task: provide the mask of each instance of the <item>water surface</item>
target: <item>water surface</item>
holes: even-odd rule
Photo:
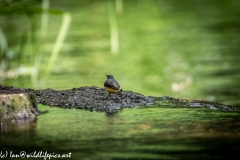
[[[5,150],[12,151],[17,153],[23,150],[29,153],[36,151],[45,151],[52,153],[66,154],[71,152],[72,159],[129,159],[133,158],[148,159],[221,159],[225,157],[239,157],[238,151],[240,150],[240,113],[236,112],[209,110],[205,108],[194,109],[192,108],[174,108],[146,107],[139,107],[128,109],[124,109],[116,114],[108,115],[102,112],[91,112],[84,110],[71,109],[51,108],[47,106],[39,105],[40,110],[46,112],[37,118],[37,122],[32,124],[28,129],[15,128],[15,131],[7,132],[2,127],[1,138],[1,150]]]

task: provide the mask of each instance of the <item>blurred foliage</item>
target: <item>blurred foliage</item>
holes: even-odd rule
[[[0,42],[1,46],[0,58],[1,64],[1,79],[7,77],[5,72],[11,68],[15,68],[20,66],[23,64],[27,64],[32,61],[33,55],[37,53],[35,52],[30,53],[32,54],[26,53],[25,49],[26,43],[30,43],[34,44],[37,40],[36,29],[37,23],[35,15],[37,13],[39,13],[39,9],[36,10],[36,8],[39,4],[39,1],[22,0],[16,1],[6,0],[2,0],[0,3],[0,18],[1,40]],[[24,61],[25,57],[27,57],[28,61]],[[15,63],[11,63],[12,60]]]
[[[58,35],[55,46],[52,51],[48,63],[45,62],[46,67],[45,72],[40,75],[47,76],[52,69],[51,64],[54,64],[57,56],[61,47],[60,47],[66,35],[66,31],[70,22],[70,15],[62,11],[58,10],[49,9],[49,0],[36,1],[28,0],[19,0],[15,1],[7,0],[2,0],[0,3],[0,42],[1,50],[0,54],[1,58],[0,74],[1,72],[0,81],[3,82],[5,78],[17,78],[22,75],[31,75],[31,83],[33,86],[37,85],[39,77],[38,78],[40,64],[42,63],[42,53],[41,48],[44,44],[44,39],[46,35],[48,22],[48,14],[58,15],[63,16],[63,20],[60,26],[61,28]]]
[[[240,2],[233,0],[223,0],[217,1],[213,0],[191,1],[165,0],[139,0],[135,1],[119,0],[89,0],[67,1],[61,0],[49,2],[49,20],[47,24],[46,35],[43,40],[37,33],[38,27],[41,23],[39,15],[43,13],[41,5],[42,1],[4,1],[0,1],[0,15],[0,26],[8,42],[8,49],[12,59],[4,60],[8,65],[8,71],[31,62],[31,66],[36,66],[32,57],[39,54],[39,48],[41,52],[41,60],[38,68],[39,76],[34,88],[53,88],[62,89],[88,85],[102,86],[106,74],[114,74],[124,90],[133,90],[142,94],[158,96],[167,95],[186,99],[200,98],[232,105],[239,105],[240,84],[238,83],[240,67],[238,63],[239,59],[239,28]],[[59,26],[63,20],[56,13],[61,14],[69,11],[73,19],[65,42],[61,46],[61,53],[56,55],[54,63],[50,62],[49,58],[55,45],[56,38],[59,34]],[[17,80],[9,78],[3,84],[23,87],[31,87],[28,76],[19,76]],[[111,44],[113,36],[118,45],[118,51],[116,55],[111,54]],[[48,78],[44,75],[49,62],[52,66],[51,73]],[[29,52],[29,43],[30,39],[32,44],[35,43],[34,51]],[[109,5],[115,5],[116,13]],[[7,43],[0,43],[3,47]],[[15,19],[9,18],[14,15]],[[6,7],[8,5],[8,9],[1,9]],[[22,18],[20,13],[24,13]],[[1,57],[5,55],[1,53]],[[13,32],[12,27],[15,27]],[[12,13],[19,13],[18,15]]]

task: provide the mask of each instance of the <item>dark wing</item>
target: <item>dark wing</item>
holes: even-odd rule
[[[118,90],[120,89],[120,85],[119,85],[117,81],[116,83],[116,81],[112,79],[109,79],[105,81],[104,86],[110,88]]]

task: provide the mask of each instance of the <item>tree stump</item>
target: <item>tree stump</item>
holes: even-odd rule
[[[37,105],[35,97],[35,95],[24,92],[17,92],[5,90],[0,90],[0,120],[7,119],[11,120],[28,119],[34,119],[38,114]]]

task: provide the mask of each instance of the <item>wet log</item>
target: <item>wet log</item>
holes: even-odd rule
[[[82,109],[86,109],[90,111],[96,111],[105,112],[110,114],[115,113],[124,108],[132,108],[136,106],[152,106],[150,105],[161,107],[167,107],[174,108],[172,107],[183,108],[208,108],[218,110],[222,110],[235,111],[240,109],[236,108],[222,104],[214,102],[210,102],[205,100],[191,100],[181,99],[165,96],[161,97],[145,96],[141,94],[131,91],[124,91],[122,90],[116,94],[108,95],[104,88],[93,86],[82,86],[82,87],[65,90],[54,90],[49,88],[41,90],[27,89],[23,89],[10,86],[0,86],[0,90],[3,90],[19,92],[24,92],[36,96],[37,103],[40,103],[52,107],[56,106],[57,107],[61,107],[65,109],[70,108]]]
[[[1,88],[0,93],[0,118],[1,122],[3,119],[15,120],[24,119],[34,119],[38,114],[36,99],[34,94],[30,94],[22,91],[20,90],[16,91],[2,90]]]

